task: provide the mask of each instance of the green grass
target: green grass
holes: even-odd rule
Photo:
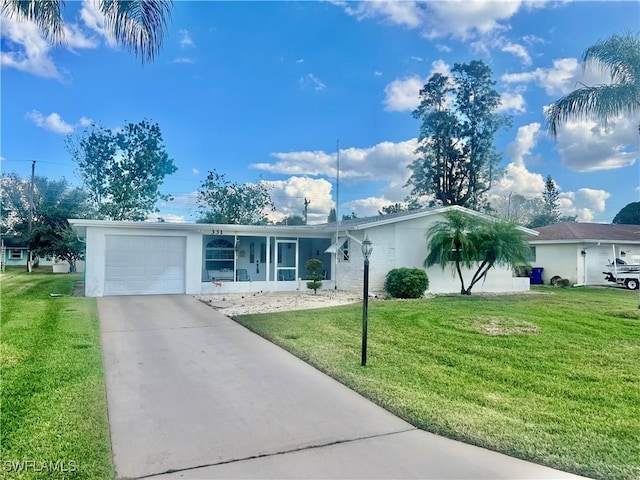
[[[640,479],[640,318],[637,307],[638,293],[619,289],[555,289],[540,287],[537,294],[489,297],[438,297],[427,300],[370,302],[368,366],[360,367],[361,309],[359,305],[310,311],[242,316],[237,321],[281,346],[418,427],[425,430],[560,469],[596,478]]]
[[[1,399],[0,477],[15,479],[111,479],[114,475],[111,454],[101,348],[95,299],[79,297],[51,297],[50,293],[70,295],[80,275],[54,275],[50,273],[27,273],[20,269],[9,269],[1,277],[1,335],[0,339]]]

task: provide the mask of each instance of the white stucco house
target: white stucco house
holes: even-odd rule
[[[308,273],[305,266],[308,259],[317,258],[323,262],[323,289],[362,291],[363,263],[361,244],[366,235],[373,243],[373,252],[370,259],[370,291],[382,293],[386,272],[397,267],[421,267],[428,253],[425,232],[444,212],[455,209],[479,216],[483,215],[461,207],[448,207],[435,210],[423,210],[316,225],[295,226],[215,225],[211,224],[82,220],[74,219],[68,220],[79,236],[86,243],[85,292],[88,296],[155,294],[190,294],[304,290]],[[474,291],[507,292],[529,290],[529,278],[515,278],[509,268],[496,268],[490,272],[485,282],[475,285]],[[429,291],[436,293],[460,292],[459,282],[449,269],[444,271],[437,265],[426,270],[430,281]]]
[[[612,285],[606,281],[603,272],[607,270],[606,266],[617,258],[629,263],[640,263],[640,225],[631,225],[563,222],[557,224],[536,228],[540,235],[529,240],[533,255],[532,266],[543,268],[541,280],[548,285],[553,277],[567,278],[572,285]]]

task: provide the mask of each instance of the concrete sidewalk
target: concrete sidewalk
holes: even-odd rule
[[[117,478],[522,478],[578,478],[565,473],[420,431],[296,358],[191,297],[177,296],[105,297],[98,300],[105,365],[111,437]]]

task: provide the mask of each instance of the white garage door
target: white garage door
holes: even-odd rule
[[[145,236],[130,236],[108,235],[106,238],[105,295],[171,294],[185,293],[185,249],[186,241],[185,237]]]
[[[611,283],[606,281],[603,272],[607,270],[606,266],[608,262],[611,262],[613,257],[613,252],[611,246],[601,246],[597,247],[591,247],[587,249],[586,268],[587,266],[587,285],[611,285]]]

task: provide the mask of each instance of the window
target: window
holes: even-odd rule
[[[22,255],[23,251],[22,249],[10,249],[9,258],[11,259],[18,260],[22,259]]]
[[[340,248],[341,256],[342,261],[348,262],[349,260],[349,239],[346,239]]]
[[[233,244],[229,241],[224,239],[216,239],[206,243],[205,252],[206,270],[233,270],[235,251]]]
[[[530,262],[535,262],[536,260],[536,247],[534,246],[530,246],[531,252],[527,259]]]

